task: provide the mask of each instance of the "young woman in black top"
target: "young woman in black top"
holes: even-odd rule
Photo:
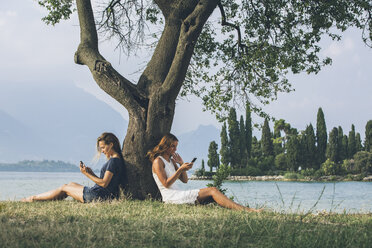
[[[62,200],[69,196],[81,202],[90,202],[94,200],[109,200],[118,198],[120,185],[125,186],[126,182],[126,174],[124,161],[122,155],[120,144],[118,139],[113,133],[103,133],[97,140],[97,149],[99,153],[103,153],[108,160],[103,166],[101,170],[100,177],[96,176],[90,167],[87,167],[84,163],[80,162],[80,171],[95,183],[97,183],[92,187],[88,187],[72,182],[64,185],[56,189],[40,194],[22,199],[25,202],[57,200]]]

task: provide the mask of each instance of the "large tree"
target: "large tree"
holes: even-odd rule
[[[253,111],[260,112],[260,103],[265,104],[276,98],[278,92],[288,92],[292,89],[286,78],[288,72],[298,73],[304,71],[308,73],[317,73],[323,65],[330,64],[330,58],[319,58],[320,50],[318,43],[323,36],[328,35],[333,39],[341,38],[335,32],[353,26],[363,29],[362,39],[369,45],[371,36],[371,2],[367,0],[352,1],[348,0],[309,1],[269,0],[146,0],[139,1],[107,0],[95,5],[95,17],[90,0],[70,0],[39,0],[38,2],[49,10],[49,15],[43,19],[48,23],[55,24],[61,20],[69,18],[74,9],[77,9],[80,26],[80,43],[75,54],[75,63],[87,66],[99,87],[115,99],[127,109],[129,114],[129,124],[123,146],[123,154],[128,167],[130,190],[134,198],[143,198],[157,195],[158,191],[151,174],[151,165],[146,156],[146,152],[156,144],[163,134],[171,130],[176,100],[182,89],[182,94],[193,93],[201,97],[207,109],[215,111],[218,117],[222,118],[233,102],[245,101],[257,96],[259,104],[252,106]],[[125,76],[120,74],[100,52],[97,26],[102,39],[117,37],[119,46],[126,52],[148,41],[154,44],[153,55],[136,83],[130,82]],[[160,36],[157,27],[163,29]]]

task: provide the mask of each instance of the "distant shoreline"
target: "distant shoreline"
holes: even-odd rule
[[[229,181],[288,181],[309,182],[316,182],[320,181],[322,182],[341,181],[339,182],[346,181],[355,181],[372,182],[372,175],[364,177],[362,180],[352,180],[343,176],[323,176],[316,180],[310,178],[298,179],[287,179],[283,176],[279,175],[280,176],[228,176],[226,180]],[[213,178],[212,177],[204,176],[197,176],[193,175],[188,179],[193,180],[213,180]]]

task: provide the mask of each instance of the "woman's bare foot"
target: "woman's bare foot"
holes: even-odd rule
[[[29,196],[29,197],[21,199],[21,202],[33,202],[35,200],[35,196]]]

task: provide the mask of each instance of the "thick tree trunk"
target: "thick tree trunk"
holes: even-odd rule
[[[164,31],[152,58],[136,86],[117,72],[111,65],[98,51],[98,39],[90,0],[76,0],[79,18],[81,34],[81,42],[75,56],[75,62],[88,66],[95,80],[100,87],[125,107],[129,114],[129,124],[123,146],[124,159],[127,165],[128,181],[129,185],[126,191],[135,199],[160,198],[158,189],[153,179],[151,163],[145,154],[156,145],[164,134],[170,132],[175,110],[175,102],[182,85],[197,40],[204,25],[219,1],[215,0],[175,0],[171,1],[155,0],[164,14],[166,22]]]

